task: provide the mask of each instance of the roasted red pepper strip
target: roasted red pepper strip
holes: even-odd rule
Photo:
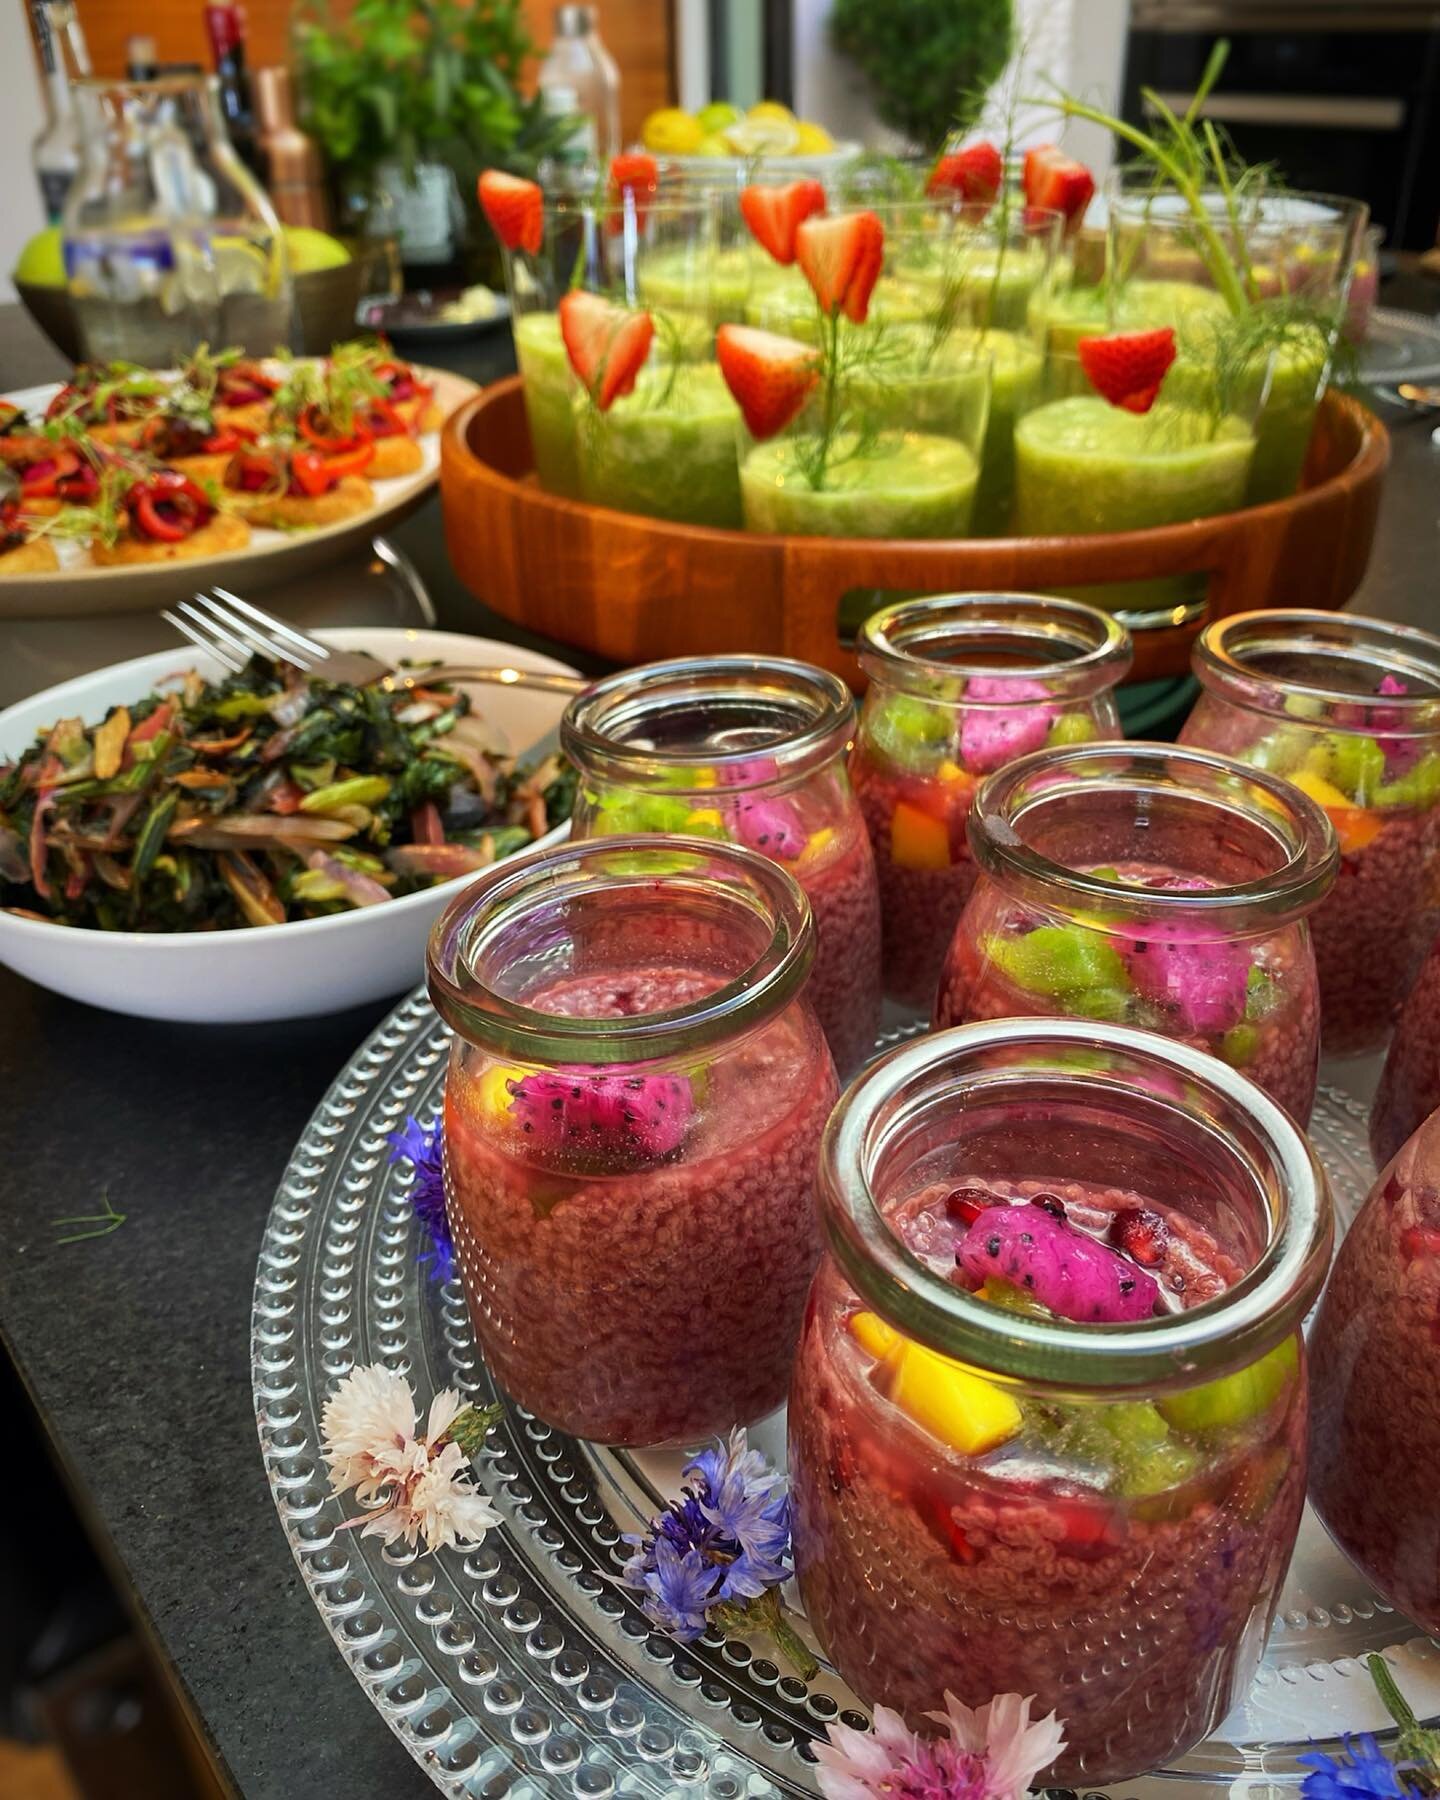
[[[370,437],[383,438],[410,434],[411,428],[390,400],[376,397],[366,402],[364,428]]]
[[[190,478],[179,471],[165,470],[131,488],[126,499],[126,507],[140,533],[160,542],[180,542],[204,525],[213,514],[214,508],[205,492]]]
[[[351,432],[347,434],[336,431],[327,417],[312,405],[305,408],[299,416],[298,425],[301,436],[314,447],[328,455],[347,452],[369,440],[370,433],[362,423],[355,421]]]
[[[295,452],[291,458],[291,486],[298,487],[303,497],[320,497],[338,480],[338,476],[332,476],[328,468],[328,458],[318,450]]]

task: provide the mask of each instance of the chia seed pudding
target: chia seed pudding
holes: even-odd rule
[[[1336,852],[1318,808],[1290,789],[1207,756],[1189,760],[1171,747],[1127,745],[1122,751],[1036,755],[986,787],[969,829],[985,870],[954,934],[933,1013],[936,1026],[1027,1015],[1085,1017],[1151,1029],[1219,1057],[1249,1076],[1304,1125],[1313,1103],[1318,1071],[1320,1011],[1314,958],[1305,919],[1332,879]]]
[[[1383,1046],[1440,921],[1440,637],[1350,615],[1300,612],[1234,615],[1205,629],[1194,654],[1202,695],[1181,734],[1181,742],[1218,750],[1285,777],[1325,808],[1342,851],[1337,880],[1312,919],[1321,1000],[1323,1047],[1328,1055],[1359,1055]]]
[[[1405,1003],[1392,1040],[1371,1113],[1370,1142],[1376,1165],[1383,1168],[1440,1104],[1440,938],[1437,938]]]
[[[1367,1202],[1343,1241],[1311,1337],[1314,1448],[1310,1493],[1313,1505],[1335,1541],[1388,1601],[1432,1635],[1440,1631],[1440,1540],[1437,1536],[1436,1492],[1440,1485],[1440,1119],[1432,1114],[1381,1174]]]
[[[703,658],[647,665],[597,683],[568,707],[561,729],[562,744],[582,775],[571,828],[577,838],[640,831],[737,843],[771,858],[799,882],[814,909],[817,945],[810,995],[842,1079],[853,1073],[873,1050],[880,1023],[880,909],[869,838],[843,763],[854,720],[854,702],[839,676],[780,658]]]
[[[805,1316],[789,1404],[796,1570],[809,1619],[833,1664],[868,1704],[893,1706],[917,1727],[948,1691],[979,1706],[997,1692],[1032,1694],[1065,1722],[1067,1749],[1043,1780],[1087,1787],[1129,1778],[1170,1762],[1204,1737],[1247,1690],[1263,1646],[1303,1510],[1306,1477],[1306,1375],[1298,1327],[1328,1253],[1328,1211],[1316,1171],[1297,1129],[1209,1058],[1130,1032],[1018,1020],[961,1029],[903,1053],[910,1059],[959,1056],[979,1032],[996,1049],[984,1079],[962,1100],[951,1088],[949,1129],[915,1116],[917,1081],[894,1074],[890,1094],[917,1142],[909,1168],[868,1186],[888,1248],[875,1252],[876,1226],[837,1223],[832,1184],[835,1128],[823,1159],[821,1193],[829,1243]],[[1234,1169],[1222,1172],[1198,1135],[1156,1148],[1214,1068],[1218,1090],[1266,1108],[1264,1127],[1285,1142],[1282,1162],[1299,1175],[1303,1246],[1282,1257]],[[1063,1033],[1052,1076],[1028,1092],[1020,1033]],[[1148,1363],[1159,1319],[1206,1350]],[[1236,1285],[1253,1268],[1284,1290],[1268,1316]],[[887,1114],[878,1102],[839,1153],[863,1155]],[[1224,1312],[1250,1313],[1239,1360]],[[911,1144],[874,1149],[874,1167],[912,1155]],[[1102,1178],[1078,1182],[1058,1171],[1079,1162]],[[863,1102],[875,1071],[847,1098],[841,1117]],[[1086,1092],[1087,1066],[1106,1093]],[[1170,1160],[1203,1157],[1204,1171]]]
[[[929,1012],[948,944],[976,880],[966,838],[966,822],[978,781],[1020,755],[1045,745],[1074,744],[1121,735],[1112,692],[1131,661],[1128,635],[1111,617],[1081,604],[1019,595],[969,595],[905,602],[872,615],[860,632],[859,655],[870,682],[849,767],[875,855],[880,905],[884,993],[901,1005]]]
[[[646,838],[548,852],[515,874],[529,918],[512,929],[491,924],[482,882],[451,907],[432,947],[432,993],[458,1031],[447,1082],[444,1124],[448,1215],[471,1318],[488,1366],[508,1392],[543,1420],[579,1437],[620,1445],[685,1444],[762,1416],[782,1403],[808,1284],[820,1250],[812,1190],[820,1135],[839,1088],[814,1012],[801,995],[813,934],[801,892],[762,859],[729,849],[660,851]],[[490,933],[480,974],[464,952],[465,917],[479,917],[474,940]],[[760,904],[777,908],[774,941],[762,913]]]

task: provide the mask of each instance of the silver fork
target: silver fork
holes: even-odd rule
[[[176,611],[165,609],[159,614],[178,632],[233,673],[238,673],[255,652],[334,682],[360,686],[373,685],[393,694],[441,680],[526,688],[575,696],[589,685],[584,679],[552,672],[528,670],[509,665],[441,665],[410,671],[394,669],[367,652],[334,649],[217,584],[211,592],[197,592],[191,601],[180,601]]]

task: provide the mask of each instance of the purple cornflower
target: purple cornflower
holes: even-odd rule
[[[1342,1755],[1339,1759],[1319,1750],[1300,1756],[1297,1760],[1311,1769],[1302,1782],[1303,1800],[1403,1800],[1408,1791],[1395,1767],[1380,1748],[1374,1736],[1367,1734],[1346,1738]]]
[[[404,1128],[390,1135],[390,1163],[408,1159],[413,1169],[413,1180],[409,1190],[411,1205],[431,1246],[416,1258],[422,1266],[428,1266],[432,1277],[441,1282],[448,1281],[454,1273],[454,1249],[447,1221],[442,1166],[442,1140],[438,1121],[426,1129],[413,1117],[407,1116]]]
[[[682,1473],[682,1495],[654,1519],[645,1535],[626,1535],[632,1550],[621,1579],[641,1593],[641,1606],[654,1624],[686,1642],[702,1635],[710,1613],[719,1611],[733,1622],[733,1612],[761,1599],[787,1579],[790,1521],[784,1478],[748,1445],[744,1428],[735,1428],[728,1442],[702,1450]],[[769,1605],[761,1623],[771,1629]]]

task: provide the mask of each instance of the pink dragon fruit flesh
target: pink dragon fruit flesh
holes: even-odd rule
[[[1059,1317],[1083,1323],[1120,1323],[1146,1318],[1154,1312],[1161,1296],[1157,1282],[1146,1270],[1078,1230],[1046,1207],[1020,1205],[987,1209],[970,1227],[955,1252],[959,1266],[979,1284],[994,1276],[1029,1295]]]
[[[746,796],[735,801],[731,808],[732,828],[735,836],[743,845],[773,858],[787,861],[796,859],[806,847],[809,837],[796,806],[784,797],[767,799]]]
[[[532,1074],[508,1082],[511,1119],[540,1152],[583,1161],[585,1166],[619,1171],[637,1169],[671,1156],[682,1146],[696,1111],[692,1082],[686,1076],[648,1074],[623,1068],[599,1072],[576,1070]]]
[[[1245,1018],[1252,958],[1247,944],[1210,935],[1197,925],[1157,923],[1149,927],[1132,926],[1133,942],[1124,947],[1130,975],[1139,994],[1171,1015],[1181,1031],[1202,1034],[1222,1034]],[[1207,891],[1214,885],[1205,878],[1179,875],[1156,875],[1143,882],[1146,888],[1159,891]]]
[[[966,701],[989,703],[963,707],[960,732],[960,750],[964,766],[973,773],[987,773],[1044,745],[1058,710],[1043,684],[1031,678],[998,676],[973,676],[964,691]],[[998,704],[1028,700],[1048,703],[1032,706]]]

